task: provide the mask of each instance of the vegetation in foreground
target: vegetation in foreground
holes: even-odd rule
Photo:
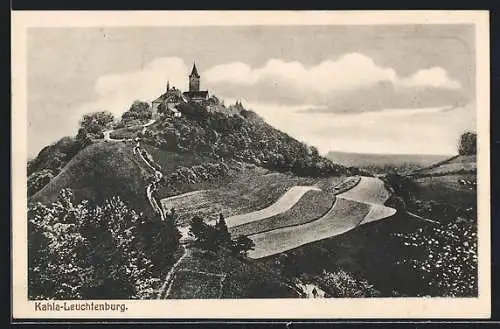
[[[215,226],[207,225],[204,220],[198,217],[194,217],[190,229],[190,233],[195,240],[189,248],[188,256],[184,258],[175,274],[168,298],[262,298],[271,297],[276,298],[297,297],[298,293],[294,287],[272,272],[259,266],[246,257],[246,253],[253,248],[253,242],[245,236],[231,237],[222,216]]]
[[[126,203],[118,198],[112,198],[99,205],[93,205],[86,200],[75,204],[71,190],[62,189],[57,201],[50,205],[30,203],[28,210],[28,294],[30,300],[43,299],[148,299],[154,296],[160,280],[174,262],[180,234],[173,224],[173,218],[168,218],[165,222],[150,219],[128,207]]]

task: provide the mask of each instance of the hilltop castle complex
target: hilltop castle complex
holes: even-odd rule
[[[170,87],[169,81],[167,81],[166,90],[163,94],[156,99],[152,101],[151,106],[154,116],[158,115],[159,112],[178,117],[182,114],[177,110],[176,106],[181,103],[187,103],[192,102],[204,104],[208,111],[223,111],[229,114],[233,112],[236,113],[240,111],[242,107],[241,103],[237,102],[234,107],[232,106],[226,108],[223,103],[220,102],[218,98],[213,95],[210,98],[207,90],[200,90],[200,73],[199,75],[195,62],[193,65],[190,75],[188,76],[189,82],[189,90],[184,92],[174,87]]]

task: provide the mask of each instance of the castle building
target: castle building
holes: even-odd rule
[[[208,99],[208,91],[204,90],[200,90],[200,76],[196,67],[196,63],[193,63],[193,67],[190,75],[189,76],[189,91],[184,92],[183,94],[187,99],[191,101],[198,102],[203,101]]]
[[[181,103],[186,103],[191,101],[196,102],[201,102],[209,100],[209,95],[207,90],[200,90],[200,76],[194,62],[190,76],[189,74],[189,90],[185,92],[182,92],[174,87],[170,87],[169,81],[167,81],[165,92],[160,96],[151,102],[151,106],[153,114],[153,117],[157,117],[161,113],[168,115],[178,117],[182,114],[177,110],[176,106]],[[218,104],[219,100],[215,98],[213,101]]]
[[[182,92],[174,87],[170,88],[170,84],[168,80],[165,93],[156,99],[152,101],[152,106],[153,117],[157,116],[160,111],[166,114],[176,116],[180,116],[180,112],[174,107],[182,102],[185,102]]]

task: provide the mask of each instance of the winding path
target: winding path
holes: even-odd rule
[[[164,221],[165,217],[163,209],[158,204],[158,203],[154,197],[153,194],[156,189],[156,185],[159,183],[163,176],[161,172],[151,164],[149,160],[144,157],[140,148],[139,142],[137,139],[137,145],[133,149],[133,153],[139,156],[142,161],[151,169],[154,171],[154,181],[148,184],[146,188],[146,195],[150,204],[154,211],[160,215],[162,221]],[[132,139],[117,139],[111,138],[110,134],[115,130],[111,129],[103,132],[104,141],[109,142],[116,142],[135,141]],[[141,126],[143,127],[142,133],[144,134],[149,126],[156,122],[156,119],[152,119],[145,124]]]
[[[183,245],[181,245],[181,246],[183,250],[183,254],[182,255],[171,268],[167,274],[164,282],[158,293],[157,298],[158,299],[166,299],[170,293],[171,288],[175,274],[182,261],[186,258],[188,253],[187,248]]]
[[[290,226],[248,236],[255,244],[255,248],[249,251],[248,256],[255,259],[266,257],[295,248],[309,243],[328,238],[347,232],[363,224],[389,217],[395,214],[396,210],[375,202],[385,202],[389,196],[382,182],[374,178],[362,177],[360,182],[352,189],[338,195],[334,204],[327,214],[311,222],[295,226]],[[378,190],[383,188],[383,192]]]
[[[274,203],[268,207],[260,210],[248,213],[232,216],[225,219],[228,227],[232,227],[248,223],[257,221],[280,214],[287,211],[293,207],[305,193],[311,190],[321,191],[318,187],[312,186],[293,186],[286,192]],[[214,224],[215,220],[209,223]]]

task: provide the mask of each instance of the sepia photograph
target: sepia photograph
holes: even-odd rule
[[[159,12],[149,13],[13,13],[13,220],[13,287],[14,309],[20,317],[80,318],[289,317],[488,317],[490,311],[489,218],[489,83],[488,16],[486,12],[379,13],[329,12]]]

